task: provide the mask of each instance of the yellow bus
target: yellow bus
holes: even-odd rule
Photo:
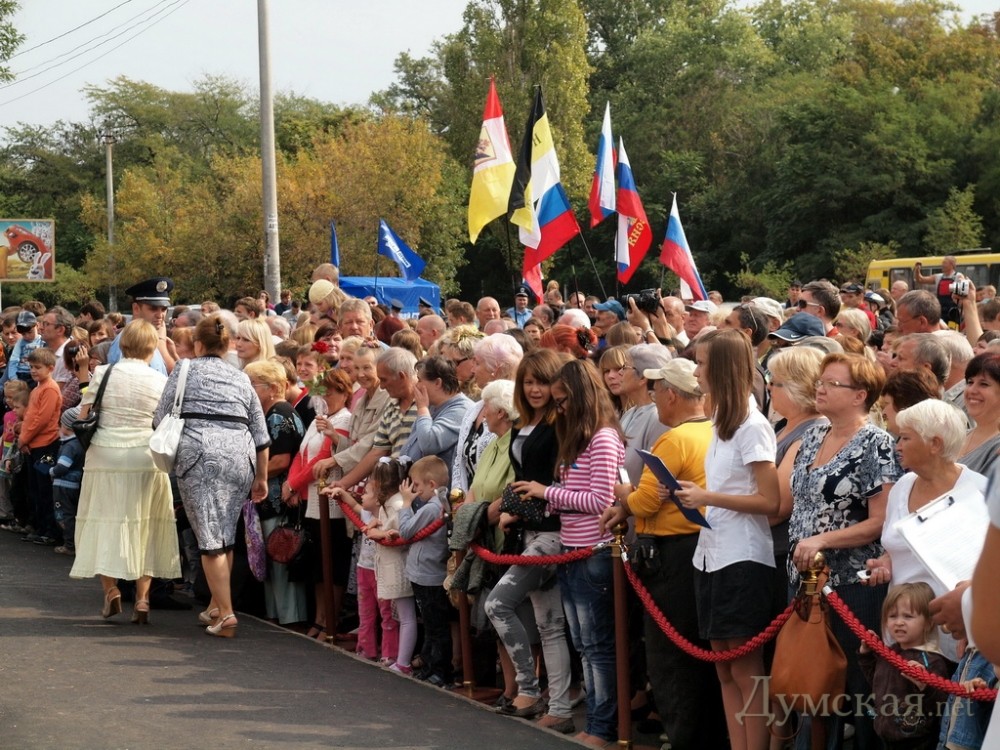
[[[922,263],[922,274],[927,277],[941,272],[943,256],[927,256],[873,261],[869,264],[865,285],[869,289],[884,288],[891,289],[893,283],[900,280],[905,281],[910,289],[922,288],[936,294],[933,284],[915,285],[913,274],[914,264],[918,262]],[[957,261],[957,271],[972,281],[978,289],[989,284],[1000,288],[1000,254],[992,253],[990,248],[982,248],[962,254],[954,254]]]

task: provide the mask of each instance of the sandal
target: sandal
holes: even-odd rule
[[[214,625],[219,616],[220,612],[219,608],[210,608],[198,614],[198,619],[201,624],[208,625]]]
[[[235,636],[238,622],[234,613],[229,613],[221,618],[213,625],[206,627],[206,633],[213,636],[220,637],[231,638]]]
[[[121,593],[117,587],[112,587],[105,593],[104,605],[101,613],[103,618],[107,619],[114,615],[121,613],[122,609],[121,602]]]
[[[149,601],[146,599],[139,599],[135,601],[133,613],[131,621],[135,624],[140,624],[144,625],[149,623]]]

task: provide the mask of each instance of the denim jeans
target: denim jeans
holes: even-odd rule
[[[530,598],[541,641],[549,685],[549,713],[556,717],[569,719],[572,715],[568,693],[571,675],[569,653],[565,637],[565,619],[560,589],[555,579],[554,566],[540,566],[516,565],[510,567],[490,593],[485,604],[485,611],[513,662],[517,676],[518,694],[527,697],[539,697],[541,693],[535,669],[529,636],[515,610],[526,598]],[[559,535],[557,531],[548,532],[526,531],[524,556],[554,555],[560,552]]]
[[[58,486],[53,486],[53,507],[55,519],[62,532],[65,546],[72,549],[75,544],[75,535],[77,508],[80,495],[80,487],[74,488]]]
[[[446,593],[441,585],[426,586],[413,583],[412,587],[417,606],[420,612],[424,627],[424,640],[421,656],[427,668],[447,683],[451,681],[453,676],[452,655],[452,643],[449,619],[451,606]]]
[[[610,549],[604,548],[583,561],[558,566],[558,575],[566,617],[572,640],[582,659],[584,680],[587,688],[586,733],[610,741],[617,739],[616,704],[616,672],[612,558]]]

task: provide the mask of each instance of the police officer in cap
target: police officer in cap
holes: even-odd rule
[[[175,345],[167,335],[166,322],[167,309],[171,304],[169,295],[175,285],[170,278],[156,277],[138,283],[127,289],[125,293],[132,298],[132,318],[144,320],[155,326],[159,337],[159,342],[149,366],[167,376],[171,372],[178,358]],[[122,355],[118,335],[108,351],[108,363],[112,364],[120,360]]]
[[[506,314],[512,318],[518,328],[523,328],[525,324],[530,318],[532,313],[528,306],[532,296],[531,290],[525,284],[518,287],[514,296],[514,306],[507,310]]]

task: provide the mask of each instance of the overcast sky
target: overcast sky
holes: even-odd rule
[[[12,19],[26,40],[9,64],[20,79],[13,84],[0,84],[0,126],[18,123],[48,124],[60,119],[79,121],[87,119],[88,106],[81,89],[88,84],[101,85],[120,75],[176,91],[190,91],[192,83],[207,74],[223,75],[245,82],[255,91],[259,81],[256,0],[20,0],[22,8]],[[460,28],[466,0],[269,0],[273,88],[339,104],[364,103],[372,91],[384,88],[394,80],[393,62],[400,52],[408,50],[417,57],[427,53],[433,41]],[[1000,8],[1000,0],[965,0],[961,4],[967,15],[992,12]]]

